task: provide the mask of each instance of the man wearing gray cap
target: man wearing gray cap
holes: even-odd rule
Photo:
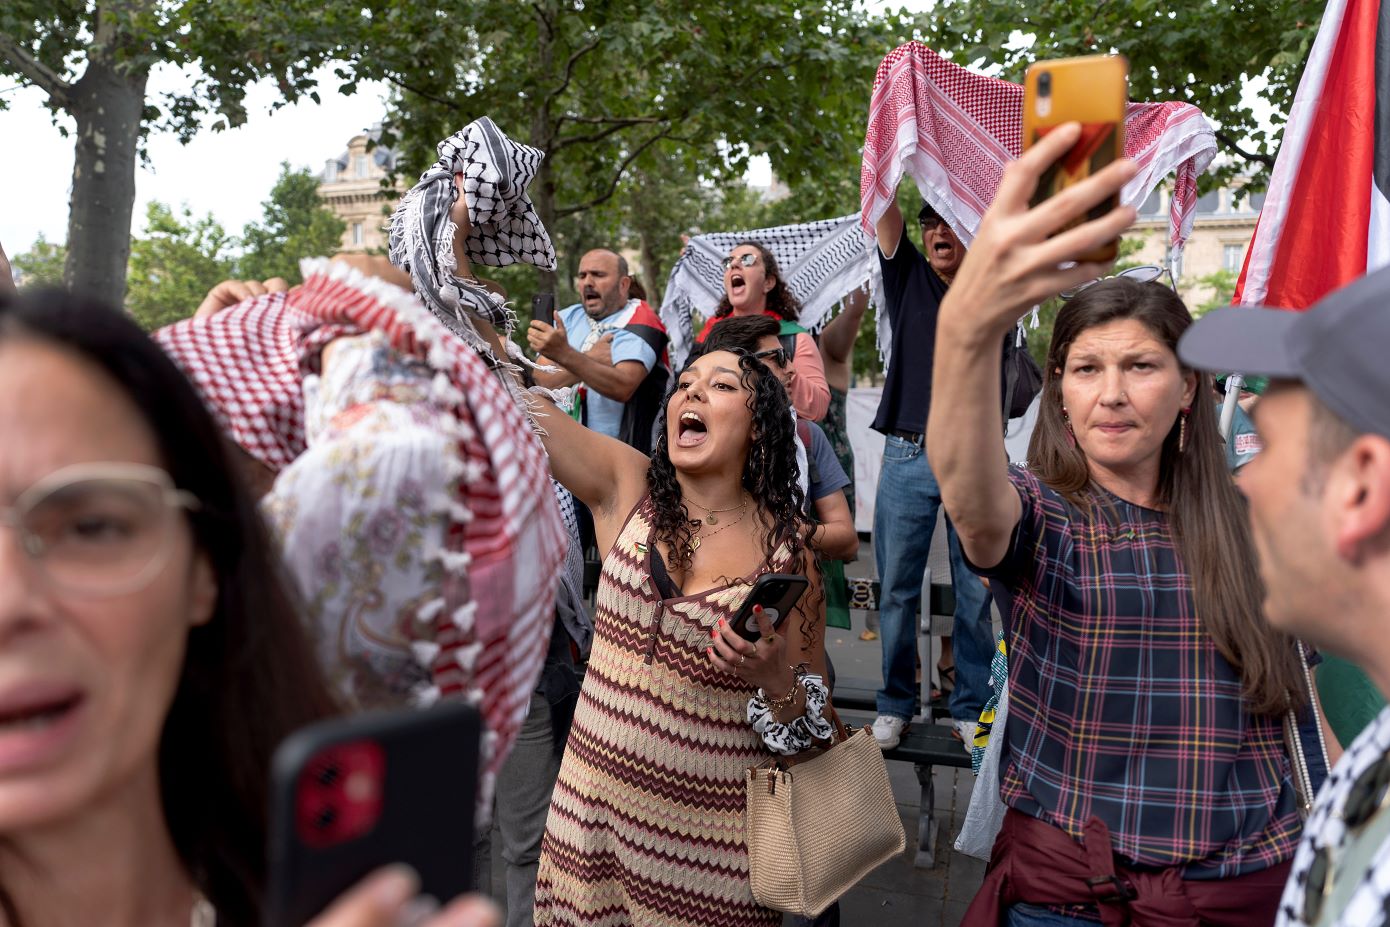
[[[1388,267],[1337,291],[1303,313],[1229,307],[1209,314],[1189,329],[1178,346],[1183,362],[1195,368],[1269,376],[1272,384],[1255,409],[1256,425],[1265,450],[1243,469],[1239,485],[1247,497],[1265,591],[1265,615],[1282,630],[1359,664],[1382,692],[1390,692],[1390,271]],[[1280,907],[1280,927],[1332,925],[1367,927],[1386,923],[1390,887],[1390,714],[1387,707],[1347,750],[1320,793],[1308,821]]]

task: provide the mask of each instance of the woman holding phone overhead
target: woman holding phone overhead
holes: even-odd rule
[[[1108,265],[1073,260],[1117,238],[1135,216],[1127,206],[1069,228],[1135,174],[1133,162],[1119,161],[1029,210],[1028,202],[1044,171],[1079,138],[1074,122],[1051,133],[1010,166],[940,311],[927,442],[941,490],[967,556],[1004,599],[1009,658],[1009,709],[1000,796],[1008,807],[985,881],[963,921],[969,925],[1056,925],[1074,922],[1252,925],[1272,923],[1301,825],[1281,724],[1289,705],[1305,702],[1294,642],[1264,625],[1258,610],[1262,596],[1243,507],[1225,467],[1206,377],[1179,364],[1175,343],[1192,320],[1177,294],[1161,283],[1102,278]],[[1058,315],[1046,365],[1039,422],[1028,451],[1029,470],[1008,467],[997,420],[1001,386],[992,366],[1001,337],[1033,304],[1073,289]]]
[[[786,391],[764,364],[749,355],[717,350],[698,357],[682,371],[668,400],[651,459],[552,410],[541,422],[555,476],[594,512],[599,548],[606,552],[597,599],[593,650],[553,799],[541,857],[534,914],[537,925],[778,925],[783,915],[757,905],[752,896],[744,834],[744,771],[776,753],[794,753],[831,732],[824,710],[823,600],[796,470],[793,423]],[[758,615],[762,637],[748,642],[728,626],[760,574],[799,573],[811,580],[807,592],[775,630],[767,613]]]

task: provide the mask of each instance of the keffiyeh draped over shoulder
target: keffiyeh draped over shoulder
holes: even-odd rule
[[[389,256],[392,263],[410,273],[417,294],[444,324],[476,349],[487,350],[467,317],[471,314],[481,318],[509,338],[518,320],[499,295],[455,275],[458,269],[453,249],[456,227],[449,214],[460,194],[453,177],[462,174],[462,189],[471,228],[463,243],[467,259],[474,264],[499,267],[523,261],[551,271],[557,266],[553,246],[526,191],[545,153],[509,139],[489,117],[481,117],[437,145],[439,157],[401,201],[390,221]]]
[[[492,781],[516,736],[538,678],[552,625],[557,573],[568,543],[540,443],[502,383],[473,351],[453,336],[406,291],[319,258],[301,263],[305,284],[291,291],[253,298],[208,318],[186,320],[157,331],[154,337],[193,381],[231,439],[278,476],[265,507],[285,546],[284,559],[320,632],[319,653],[347,692],[361,701],[428,703],[442,696],[463,696],[480,707],[490,734],[482,799],[490,800]],[[320,375],[321,351],[334,339],[342,339]]]
[[[904,172],[912,177],[924,197],[968,247],[1000,182],[1005,165],[1021,154],[1023,86],[982,75],[952,63],[917,41],[893,49],[880,63],[874,82],[861,171],[861,211],[864,231],[873,236],[876,222],[893,201]],[[1170,215],[1170,247],[1176,257],[1193,228],[1198,176],[1205,171],[1217,152],[1214,134],[1202,112],[1190,103],[1129,103],[1125,125],[1125,156],[1136,160],[1140,172],[1122,189],[1121,203],[1138,207],[1170,172],[1175,176]],[[880,347],[887,357],[888,326],[879,325]]]
[[[835,306],[856,288],[882,289],[870,283],[881,275],[870,238],[863,234],[857,214],[838,218],[743,232],[709,233],[692,237],[670,274],[660,315],[671,339],[669,347],[675,370],[682,366],[694,343],[693,311],[711,318],[725,294],[722,262],[741,241],[756,241],[773,253],[786,283],[804,307],[797,323],[814,332],[831,317]]]

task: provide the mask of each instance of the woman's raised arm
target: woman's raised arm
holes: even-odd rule
[[[1000,346],[1006,333],[1029,308],[1064,290],[1103,274],[1108,264],[1083,263],[1062,267],[1079,255],[1117,238],[1134,220],[1134,209],[1123,207],[1049,238],[1119,189],[1136,172],[1132,162],[1122,159],[1030,210],[1028,205],[1042,173],[1078,139],[1080,126],[1071,123],[1050,133],[1005,170],[999,189],[941,306],[936,337],[931,405],[928,418],[927,453],[946,508],[956,528],[966,557],[984,567],[997,565],[1004,557],[1022,506],[1008,479],[999,377]]]
[[[646,472],[651,460],[625,443],[582,426],[548,399],[533,395],[533,400],[539,407],[537,419],[553,476],[591,510],[598,522],[623,518],[645,489]],[[475,325],[497,357],[507,357],[501,335],[487,323],[474,319]],[[596,528],[601,544],[605,541],[605,527],[599,524]]]

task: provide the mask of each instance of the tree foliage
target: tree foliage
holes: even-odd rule
[[[235,277],[235,239],[212,217],[195,218],[186,206],[176,212],[164,204],[151,201],[146,210],[147,231],[145,236],[133,241],[125,306],[138,323],[150,331],[189,316],[212,287],[223,280]]]
[[[293,284],[300,282],[299,262],[302,258],[336,253],[340,249],[345,222],[324,206],[317,190],[319,181],[307,170],[294,170],[285,162],[267,200],[262,203],[263,220],[246,225],[242,237],[243,254],[238,264],[238,273],[242,278],[260,280],[281,277]]]
[[[176,211],[156,201],[147,206],[147,233],[133,241],[125,306],[142,326],[153,329],[189,316],[212,287],[226,279],[264,280],[278,275],[292,284],[300,282],[299,259],[334,253],[340,244],[344,223],[320,204],[316,181],[307,169],[293,170],[285,163],[267,199],[262,204],[262,220],[247,224],[240,239],[226,231],[211,215],[196,218],[186,206]]]
[[[872,16],[854,0],[834,0],[812,5],[782,0],[742,4],[735,8],[708,0],[540,0],[524,5],[505,0],[450,4],[446,15],[428,7],[371,0],[372,35],[343,77],[387,79],[399,89],[383,142],[397,149],[403,173],[418,171],[434,159],[434,143],[480,115],[490,115],[509,134],[548,153],[531,193],[543,222],[561,238],[565,221],[614,203],[632,205],[634,197],[677,174],[685,178],[686,207],[700,204],[693,186],[741,176],[753,154],[767,154],[777,175],[794,190],[808,190],[806,217],[840,214],[856,209],[859,153],[873,73],[883,54],[911,33],[915,22],[905,15]],[[703,218],[700,214],[666,219],[663,241],[651,242],[652,229],[639,230],[656,252],[672,255],[679,231]]]
[[[245,0],[7,0],[0,4],[0,73],[44,90],[54,111],[67,113],[76,123],[75,155],[67,247],[66,284],[119,301],[125,283],[137,147],[149,131],[171,131],[185,142],[204,127],[208,116],[215,131],[246,122],[245,96],[248,85],[263,77],[273,78],[285,100],[315,95],[312,72],[354,36],[362,16],[359,7],[297,0],[268,3]],[[147,79],[156,64],[185,68],[189,78],[182,90],[147,99]]]
[[[963,65],[994,65],[1010,80],[1020,80],[1027,65],[1036,60],[1087,54],[1122,53],[1130,60],[1130,98],[1138,100],[1183,100],[1199,106],[1215,124],[1220,147],[1229,158],[1202,179],[1206,188],[1224,183],[1233,173],[1251,174],[1258,190],[1267,182],[1282,127],[1286,121],[1308,51],[1321,20],[1324,0],[1237,0],[1231,3],[1203,0],[939,0],[925,41]],[[1277,131],[1268,133],[1259,113],[1240,101],[1244,87],[1260,77],[1269,81],[1261,96],[1272,108],[1267,121]]]
[[[61,286],[63,281],[63,267],[65,259],[65,248],[60,244],[48,242],[41,232],[28,251],[14,256],[11,262],[15,275],[15,282],[21,288],[54,287]]]

